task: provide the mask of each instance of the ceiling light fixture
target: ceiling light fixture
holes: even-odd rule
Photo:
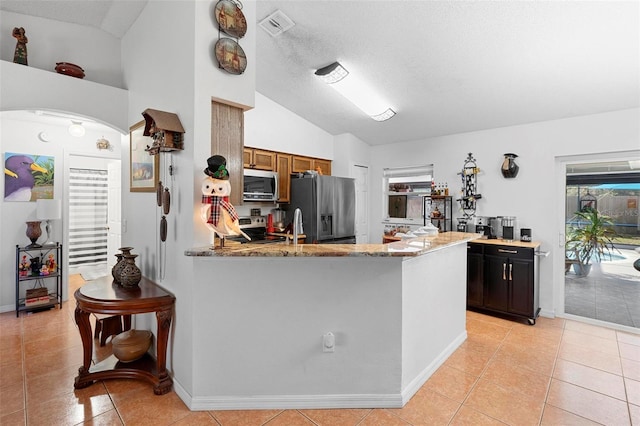
[[[72,124],[69,126],[68,131],[72,136],[77,137],[81,137],[85,135],[85,130],[83,126],[82,127],[82,122],[72,120]]]
[[[352,75],[337,61],[327,66],[319,69],[314,74],[326,83],[376,121],[384,121],[389,119],[396,114],[374,91]]]

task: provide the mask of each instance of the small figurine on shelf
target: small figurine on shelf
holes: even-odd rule
[[[23,277],[28,276],[29,273],[30,263],[27,259],[27,255],[23,255],[21,261],[19,265],[19,276]]]
[[[27,54],[27,49],[26,45],[28,41],[27,37],[26,37],[24,28],[20,27],[14,27],[12,33],[12,35],[17,41],[14,53],[14,57],[13,62],[19,64],[28,65]]]
[[[47,266],[49,271],[51,272],[55,272],[56,268],[56,262],[53,254],[49,254],[47,262]]]
[[[47,263],[43,263],[40,269],[40,275],[43,276],[49,275],[49,270],[46,264]]]

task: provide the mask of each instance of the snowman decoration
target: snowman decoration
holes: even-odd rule
[[[239,227],[238,215],[234,207],[229,201],[229,196],[231,192],[231,186],[229,180],[229,174],[226,168],[226,159],[222,156],[218,155],[214,155],[207,160],[207,168],[203,171],[207,176],[203,181],[201,186],[202,196],[202,200],[201,215],[202,219],[213,232],[213,245],[215,248],[215,235],[217,234],[221,240],[220,247],[224,247],[224,238],[227,236],[235,236],[240,235],[244,236],[247,240],[252,240]]]

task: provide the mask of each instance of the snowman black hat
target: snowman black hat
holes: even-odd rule
[[[207,158],[207,168],[203,170],[206,175],[216,179],[225,180],[229,180],[229,173],[226,167],[226,161],[225,157],[219,155],[215,155]]]

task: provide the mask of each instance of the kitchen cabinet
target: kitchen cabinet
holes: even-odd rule
[[[534,325],[539,312],[539,276],[536,253],[536,248],[525,244],[487,244],[472,242],[467,245],[467,306],[480,309],[527,319],[530,324]]]
[[[212,100],[211,115],[211,155],[220,155],[224,156],[227,162],[226,168],[229,172],[229,179],[232,189],[230,197],[231,204],[240,206],[243,202],[243,165],[240,160],[243,155],[244,142],[243,117],[243,109],[218,102]],[[201,167],[203,170],[206,166],[206,158]]]
[[[484,262],[483,249],[483,245],[467,243],[467,305],[474,307],[482,307],[484,299],[483,294],[484,289],[483,286]]]
[[[306,171],[311,170],[316,171],[318,167],[323,175],[331,175],[331,161],[329,160],[303,156],[293,155],[292,158],[292,173],[302,173]]]
[[[244,168],[257,169],[257,170],[274,171],[276,170],[276,153],[271,151],[245,147],[243,150],[243,164]]]
[[[319,171],[324,175],[331,175],[331,161],[329,160],[319,159],[315,158],[313,161],[313,170]]]
[[[292,155],[288,154],[284,154],[278,153],[276,156],[276,164],[278,175],[278,187],[279,193],[278,202],[283,203],[288,203],[290,200],[291,171]]]
[[[62,269],[60,263],[62,259],[62,245],[56,242],[55,245],[31,248],[16,246],[15,259],[15,296],[16,318],[21,311],[32,311],[54,307],[57,303],[62,310]],[[21,287],[26,287],[25,292],[21,292]],[[19,297],[24,293],[26,297]],[[48,286],[56,286],[51,288]]]

